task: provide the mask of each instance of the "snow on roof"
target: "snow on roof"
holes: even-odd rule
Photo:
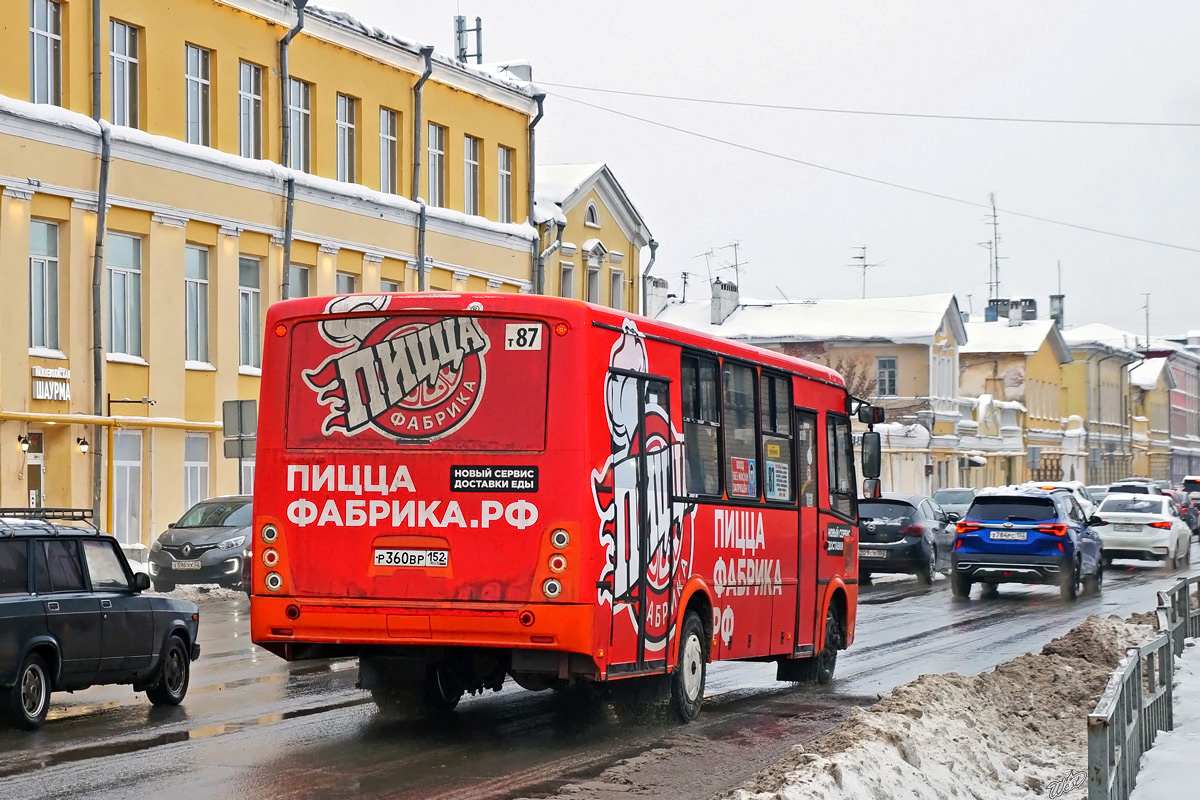
[[[538,203],[562,204],[597,173],[605,168],[604,163],[593,163],[591,164],[563,164],[537,165],[535,173],[535,196]]]
[[[1069,363],[1072,359],[1053,320],[1027,320],[1018,325],[1010,325],[1006,319],[990,322],[966,322],[967,343],[960,347],[960,354],[1017,353],[1031,355],[1037,352],[1049,337],[1051,346],[1061,363]]]
[[[711,303],[709,299],[667,305],[658,315],[659,319],[708,334],[734,339],[756,341],[856,341],[867,340],[931,344],[937,331],[948,317],[957,329],[956,338],[961,342],[964,337],[954,295],[949,293],[901,297],[857,299],[829,299],[789,302],[744,300],[721,325],[711,325]]]
[[[1070,345],[1079,345],[1093,343],[1098,343],[1112,348],[1132,350],[1145,344],[1143,338],[1134,333],[1117,328],[1106,323],[1092,323],[1069,328],[1063,331],[1063,338]]]
[[[277,179],[282,183],[291,176],[296,185],[330,193],[352,201],[357,200],[416,214],[420,207],[417,202],[399,195],[380,192],[361,185],[339,181],[287,168],[271,161],[250,159],[204,146],[191,144],[169,137],[151,134],[137,129],[105,124],[110,129],[113,142],[130,144],[218,165],[231,170]],[[88,116],[52,105],[31,103],[0,95],[0,112],[79,131],[99,137],[100,125]],[[537,238],[536,230],[527,224],[501,223],[443,208],[428,206],[426,215],[466,226],[530,240]],[[113,158],[120,158],[120,152],[116,151]]]
[[[1164,357],[1147,359],[1129,371],[1129,377],[1132,384],[1144,390],[1152,390],[1156,388],[1167,364],[1168,358]]]

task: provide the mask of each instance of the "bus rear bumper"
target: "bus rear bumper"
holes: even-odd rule
[[[361,601],[310,600],[256,595],[252,601],[251,628],[253,641],[292,661],[291,653],[311,652],[315,648],[279,647],[272,645],[329,645],[314,650],[325,652],[365,646],[405,645],[527,649],[589,653],[593,650],[594,605],[556,603],[534,604],[464,603],[436,607],[407,603],[368,603]]]

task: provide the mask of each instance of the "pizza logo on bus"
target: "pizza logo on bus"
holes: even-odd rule
[[[694,505],[672,501],[672,480],[678,481],[682,474],[682,435],[670,426],[667,409],[657,404],[649,393],[641,397],[642,380],[610,371],[605,380],[605,405],[612,453],[601,468],[592,472],[592,494],[600,522],[599,538],[607,556],[598,584],[598,603],[612,605],[615,626],[619,617],[627,617],[634,631],[643,636],[649,651],[662,651],[674,629],[673,611],[677,610],[679,595],[691,569]],[[644,340],[633,321],[627,320],[610,356],[610,366],[628,372],[649,373]],[[638,527],[644,523],[648,530],[644,542]],[[641,503],[640,486],[644,486],[644,508]]]
[[[317,402],[329,409],[321,430],[326,437],[336,431],[350,437],[369,429],[398,440],[435,440],[451,433],[472,418],[485,384],[485,354],[491,346],[477,319],[468,317],[417,318],[405,316],[364,316],[321,321],[320,334],[326,342],[342,349],[327,358],[319,367],[301,373],[307,386],[317,393]],[[368,310],[386,311],[390,297],[336,297],[326,308],[326,313],[338,314]]]

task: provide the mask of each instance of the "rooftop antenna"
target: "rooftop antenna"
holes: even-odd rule
[[[688,283],[689,273],[685,271],[682,274],[682,291],[681,302],[686,303],[686,295]]]
[[[990,251],[989,278],[989,299],[999,298],[1000,287],[999,262],[1002,258],[999,254],[999,245],[1001,237],[998,231],[998,216],[995,203],[995,193],[989,193],[989,203],[991,207],[991,213],[985,217],[985,221],[990,221],[993,233],[992,239],[988,246]]]
[[[861,270],[861,274],[862,292],[861,296],[865,299],[867,295],[866,290],[866,276],[868,271],[872,269],[883,265],[886,262],[879,262],[872,264],[867,262],[867,246],[856,246],[854,249],[859,251],[858,255],[852,256],[853,263],[845,266]]]
[[[459,62],[466,63],[468,59],[474,57],[477,64],[482,64],[482,22],[480,17],[475,18],[475,28],[466,28],[466,17],[462,15],[456,15],[454,19],[455,33],[455,57]],[[475,53],[468,53],[468,38],[469,34],[475,34]]]
[[[775,288],[780,295],[785,301],[790,303],[790,300],[783,291],[777,284]]]
[[[732,269],[735,274],[735,282],[740,283],[740,272],[745,270],[741,269],[749,262],[739,262],[738,251],[740,244],[740,240],[736,240],[730,244],[717,249],[733,249],[734,255],[734,263],[718,269]]]
[[[1061,260],[1057,260],[1057,293],[1062,296],[1062,277]]]
[[[1142,293],[1144,300],[1143,308],[1145,316],[1145,332],[1146,336],[1145,343],[1145,348],[1150,349],[1150,319],[1149,300],[1152,293]]]
[[[700,254],[693,256],[693,258],[705,258],[706,268],[708,275],[708,279],[711,284],[712,278],[711,260],[715,254],[711,248],[710,249]]]

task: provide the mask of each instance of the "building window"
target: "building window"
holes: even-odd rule
[[[595,202],[590,201],[586,207],[585,216],[585,225],[589,227],[600,228],[600,220],[598,208]]]
[[[289,166],[305,172],[311,172],[311,84],[289,77],[289,125],[290,129]]]
[[[587,294],[586,298],[588,302],[595,303],[600,303],[600,273],[599,268],[589,268],[587,275]]]
[[[241,475],[241,482],[239,488],[239,493],[244,494],[252,494],[253,490],[256,464],[255,459],[242,460]]]
[[[51,0],[31,0],[31,69],[31,102],[61,105],[62,41],[60,4]]]
[[[512,222],[513,216],[513,196],[512,173],[514,152],[510,147],[498,146],[498,177],[499,221],[506,223]]]
[[[877,378],[876,395],[880,397],[894,397],[897,393],[897,359],[893,357],[876,358],[877,364]]]
[[[304,266],[293,265],[289,265],[288,274],[288,298],[309,297],[309,268]]]
[[[356,182],[357,177],[355,160],[356,103],[356,99],[338,93],[336,103],[336,179],[343,182]]]
[[[141,241],[139,237],[117,234],[109,234],[107,243],[109,288],[109,353],[130,355],[140,357],[142,352],[141,333]]]
[[[113,124],[137,128],[139,124],[139,66],[138,29],[134,27],[116,20],[110,20],[111,119]]]
[[[351,294],[356,293],[357,289],[356,285],[357,283],[355,275],[347,273],[338,272],[336,275],[336,293],[340,295]]]
[[[624,273],[619,270],[610,270],[610,307],[621,310],[624,306]]]
[[[397,112],[381,107],[380,112],[380,191],[392,194],[398,193],[399,183],[398,165],[399,161],[398,134],[398,125]]]
[[[190,44],[185,46],[186,115],[185,126],[187,143],[209,146],[211,140],[210,99],[210,51]]]
[[[208,299],[209,293],[208,270],[208,249],[189,245],[185,251],[185,304],[186,360],[197,362],[208,362]]]
[[[184,468],[185,494],[185,507],[189,509],[197,503],[209,497],[209,435],[188,433],[185,438]]]
[[[380,281],[380,291],[383,293],[398,293],[401,289],[399,282],[385,279]]]
[[[561,268],[560,297],[571,298],[575,297],[574,280],[574,264],[563,262]]]
[[[481,141],[477,138],[467,135],[464,139],[464,212],[471,215],[478,215],[480,211],[480,163]]]
[[[141,487],[142,431],[118,429],[114,434],[113,475],[114,479],[113,516],[114,534],[120,543],[131,544],[141,542]]]
[[[428,128],[428,204],[435,207],[442,207],[446,206],[445,187],[445,140],[446,128],[430,122]]]
[[[718,397],[718,366],[715,360],[686,354],[681,361],[681,376],[682,408],[685,436],[685,489],[691,495],[720,495],[720,474],[721,476],[719,446],[720,423]]]
[[[724,451],[726,486],[729,497],[751,498],[758,497],[757,440],[756,419],[757,410],[757,385],[755,369],[726,361],[723,367],[723,415]]]
[[[240,336],[240,365],[255,368],[261,368],[261,326],[260,322],[261,298],[260,262],[256,258],[239,257],[239,314]]]
[[[243,61],[239,63],[239,153],[243,158],[262,159],[262,69],[258,66]]]
[[[30,224],[30,346],[54,349],[59,348],[58,313],[58,227],[55,223],[33,220]]]

